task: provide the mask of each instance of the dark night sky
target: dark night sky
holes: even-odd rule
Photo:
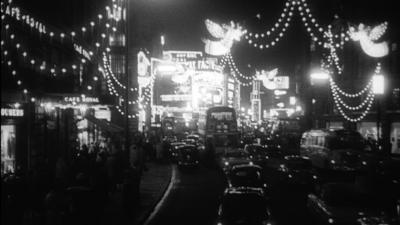
[[[205,18],[209,18],[217,22],[227,22],[231,20],[239,22],[247,28],[251,28],[260,31],[271,26],[277,19],[286,1],[281,0],[156,0],[131,0],[131,9],[133,20],[131,29],[140,35],[136,38],[144,39],[150,47],[155,41],[159,42],[159,35],[164,34],[166,38],[166,49],[175,50],[203,50],[203,43],[200,39],[208,36],[204,23]],[[260,69],[270,69],[278,67],[282,73],[289,75],[294,72],[296,65],[303,61],[309,38],[300,20],[299,16],[295,16],[286,34],[274,48],[267,51],[260,51],[244,43],[238,43],[233,46],[232,53],[241,71],[245,73],[253,73],[255,68]],[[375,24],[385,21],[389,21],[389,31],[392,39],[398,42],[398,23],[395,19],[400,8],[396,5],[396,0],[367,1],[363,0],[307,0],[312,12],[321,25],[325,25],[332,22],[335,13],[342,18],[353,23],[365,22]],[[40,18],[56,25],[69,27],[78,26],[96,16],[97,12],[112,0],[37,0],[33,1],[23,0],[14,1],[24,6]],[[68,18],[68,7],[76,9],[81,4],[82,18],[78,18],[72,21]],[[257,13],[261,14],[261,19],[256,18]]]

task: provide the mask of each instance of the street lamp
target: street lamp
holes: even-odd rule
[[[380,123],[381,123],[380,119],[381,115],[380,102],[380,95],[381,97],[384,93],[385,85],[385,80],[383,75],[381,74],[374,74],[372,80],[372,91],[374,95],[375,93],[376,98],[377,116],[377,120],[376,124],[377,130],[377,140],[379,145],[380,133]]]

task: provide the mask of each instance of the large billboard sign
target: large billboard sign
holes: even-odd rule
[[[277,76],[274,78],[275,88],[276,89],[289,89],[289,77],[287,76]]]
[[[163,55],[163,59],[151,59],[152,72],[154,76],[153,104],[166,107],[172,107],[191,108],[195,110],[213,105],[222,105],[224,101],[224,86],[225,78],[222,72],[222,67],[217,64],[217,58],[202,58],[202,52],[188,51],[166,51]]]

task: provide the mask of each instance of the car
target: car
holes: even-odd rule
[[[301,141],[300,155],[310,158],[314,166],[320,169],[344,172],[356,172],[363,169],[362,163],[366,152],[365,149],[366,144],[360,133],[354,131],[342,129],[331,129],[327,130],[311,130],[303,133]]]
[[[192,145],[189,145],[185,144],[177,149],[177,163],[178,167],[182,168],[185,167],[189,167],[198,166],[200,158],[199,157],[199,152],[196,146]]]
[[[178,149],[186,144],[183,142],[172,142],[170,145],[169,153],[172,161],[176,161],[178,154]]]
[[[245,225],[249,224],[254,225],[261,224],[265,225],[270,224],[270,216],[268,204],[266,199],[264,195],[263,189],[259,188],[243,187],[237,187],[233,188],[227,188],[224,193],[222,199],[218,212],[218,220],[217,225]]]
[[[264,159],[269,159],[268,150],[264,147],[262,145],[256,144],[246,144],[244,148],[244,152],[245,152],[250,156],[248,157],[254,161],[252,162],[259,163],[261,163],[260,164],[266,160]]]
[[[190,134],[186,136],[186,139],[192,139],[196,141],[197,143],[200,139],[200,136],[196,134]]]
[[[283,160],[278,169],[278,174],[280,181],[289,184],[300,185],[305,186],[311,189],[317,184],[319,178],[317,172],[313,167],[311,161],[307,158],[295,155],[285,156]]]
[[[237,165],[244,164],[248,164],[253,165],[253,163],[246,152],[245,152],[241,149],[234,149],[236,150],[224,152],[221,158],[220,159],[220,166],[225,173],[229,171],[230,170],[232,166]]]
[[[183,142],[190,145],[197,145],[198,144],[197,140],[188,138],[184,139],[181,141]]]
[[[378,193],[372,190],[368,190],[354,183],[346,182],[339,182],[334,183],[325,183],[317,194],[308,194],[307,207],[310,213],[318,224],[341,224],[345,225],[350,224],[385,224],[390,225],[399,224],[398,216],[396,212],[396,203],[394,199],[388,198],[382,193]]]
[[[234,165],[227,173],[227,179],[229,187],[248,187],[263,188],[265,192],[266,190],[267,186],[265,182],[263,180],[262,169],[261,167],[257,165],[242,164],[240,165]]]

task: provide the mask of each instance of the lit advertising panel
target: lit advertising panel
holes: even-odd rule
[[[152,72],[155,76],[153,92],[153,104],[168,107],[177,107],[186,108],[191,107],[196,110],[215,105],[222,105],[224,102],[224,81],[225,79],[222,73],[222,67],[217,64],[217,58],[199,58],[203,55],[198,52],[168,51],[164,53],[164,60],[152,59]]]

